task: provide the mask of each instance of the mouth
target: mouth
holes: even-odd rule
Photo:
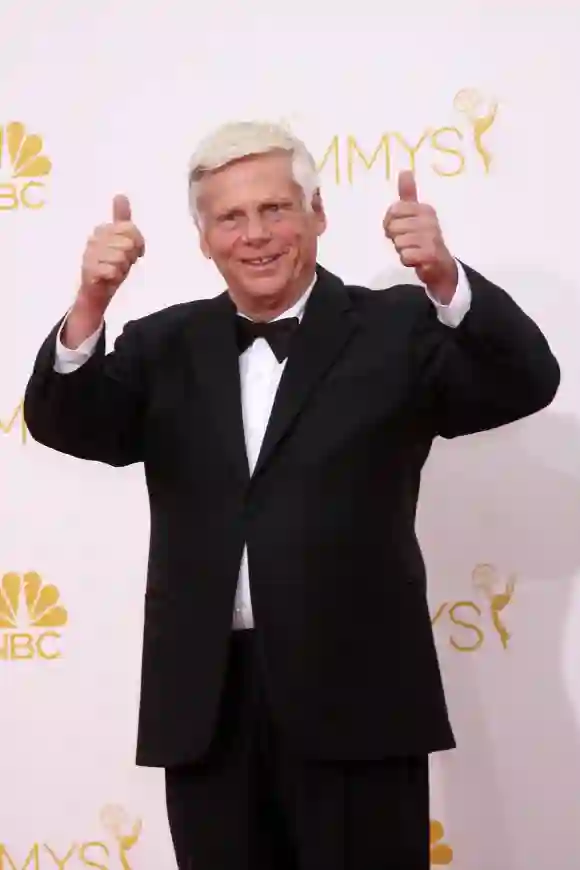
[[[276,254],[274,255],[261,257],[249,258],[243,260],[244,265],[249,266],[252,268],[264,268],[269,266],[279,260],[282,255],[280,254]]]

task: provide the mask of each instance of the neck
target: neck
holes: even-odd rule
[[[271,297],[262,297],[258,298],[231,292],[232,298],[239,312],[256,321],[271,321],[293,307],[300,299],[315,279],[313,274],[293,287]]]

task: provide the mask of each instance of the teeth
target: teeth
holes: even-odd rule
[[[274,256],[270,256],[272,257],[258,258],[246,261],[253,265],[260,265],[267,264],[274,261],[277,258]]]

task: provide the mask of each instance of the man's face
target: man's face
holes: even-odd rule
[[[306,209],[301,188],[293,181],[290,155],[280,153],[271,153],[242,159],[204,177],[200,183],[198,206],[201,221],[200,242],[204,255],[213,260],[222,275],[235,302],[244,310],[258,314],[290,307],[306,288],[313,276],[316,262],[318,237],[327,225],[319,197],[315,198],[313,211]]]

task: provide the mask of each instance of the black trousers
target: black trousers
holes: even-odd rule
[[[263,687],[253,631],[233,632],[229,667],[221,709],[213,743],[205,757],[194,764],[166,770],[166,791],[169,822],[179,870],[429,870],[429,790],[427,757],[401,757],[369,762],[310,762],[289,752],[271,716]]]

